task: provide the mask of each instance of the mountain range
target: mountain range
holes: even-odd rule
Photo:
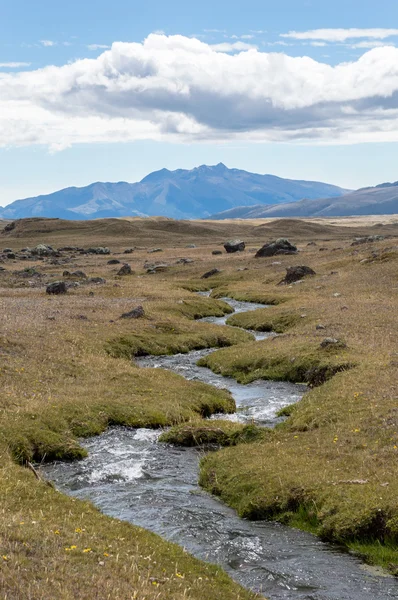
[[[164,216],[176,219],[189,219],[208,218],[213,214],[241,207],[253,208],[254,204],[263,208],[268,205],[292,204],[305,198],[311,200],[319,198],[338,198],[348,191],[327,183],[285,179],[271,175],[260,175],[237,169],[230,169],[221,163],[214,166],[203,165],[191,170],[180,169],[173,171],[165,169],[151,173],[139,182],[135,183],[120,182],[116,183],[97,182],[85,187],[70,187],[50,194],[18,200],[0,210],[0,218],[12,220],[29,217],[46,217],[81,220],[110,217],[135,216]]]
[[[304,199],[300,201],[266,206],[259,204],[249,207],[245,206],[237,207],[212,216],[211,219],[231,219],[235,218],[246,219],[280,217],[330,217],[362,215],[398,214],[398,182],[393,183],[384,183],[374,187],[361,189],[334,198]]]

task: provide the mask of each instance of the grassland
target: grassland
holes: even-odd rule
[[[212,369],[245,382],[259,377],[310,382],[313,386],[279,429],[206,456],[202,466],[201,483],[247,517],[279,519],[312,530],[325,538],[343,542],[373,562],[397,570],[398,511],[397,502],[398,421],[397,396],[398,339],[396,323],[397,301],[397,227],[343,227],[286,220],[256,226],[252,223],[177,223],[164,219],[143,221],[106,220],[80,224],[30,219],[7,235],[0,234],[0,244],[16,250],[43,242],[54,245],[109,246],[121,261],[129,262],[136,274],[119,278],[117,266],[106,265],[110,256],[76,255],[67,263],[6,261],[0,274],[0,308],[2,315],[0,338],[0,448],[2,471],[0,480],[1,544],[0,587],[6,599],[133,598],[253,598],[217,569],[195,560],[178,548],[141,529],[105,517],[90,505],[62,496],[26,468],[27,462],[83,457],[78,437],[97,434],[112,425],[203,428],[202,416],[235,410],[229,393],[163,371],[137,368],[133,356],[148,353],[171,353],[206,347],[222,348],[204,360]],[[211,256],[227,238],[241,236],[254,248],[282,234],[300,245],[300,255],[256,260],[250,251],[234,255]],[[280,337],[255,343],[243,330],[196,322],[197,317],[226,314],[229,308],[219,298],[225,295],[273,305],[250,314],[230,316],[231,324],[250,329],[281,331]],[[59,297],[46,297],[44,282],[61,278],[64,268],[106,278],[104,285],[84,284]],[[318,275],[294,286],[277,286],[289,265],[308,264]],[[392,239],[351,247],[354,236],[384,232]],[[145,261],[169,263],[167,271],[150,276],[143,267]],[[140,304],[144,306],[145,318],[135,320],[119,319],[121,314]],[[249,440],[237,430],[226,432],[225,444]],[[320,348],[325,336],[343,340],[345,347]],[[200,280],[201,274],[215,266],[222,272],[210,280]],[[42,273],[38,279],[20,275],[26,265]],[[212,298],[197,297],[191,290],[213,289]],[[147,254],[147,249],[161,245],[163,253]],[[180,257],[192,258],[193,264],[176,264]],[[134,246],[134,254],[122,255],[123,249]]]

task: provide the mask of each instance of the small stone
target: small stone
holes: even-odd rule
[[[337,298],[340,297],[341,297],[341,293],[336,293],[338,292],[334,293],[333,292],[333,297]]]
[[[206,279],[222,272],[219,269],[215,268],[205,273],[201,276],[201,279]]]
[[[195,249],[197,246],[194,244],[189,244],[184,247],[191,249]]]
[[[345,348],[346,344],[340,340],[339,340],[335,338],[326,338],[321,342],[320,347],[323,348],[336,347],[341,348]]]
[[[88,283],[99,284],[105,284],[106,282],[106,280],[104,278],[100,277],[92,277],[87,280]]]
[[[121,264],[121,261],[117,259],[110,259],[107,263],[107,265],[112,265]]]
[[[94,248],[89,248],[87,251],[88,254],[107,255],[111,254],[110,253],[110,249],[107,247],[92,247]]]
[[[176,264],[190,264],[194,262],[194,260],[193,259],[185,258],[181,258],[176,261]]]
[[[128,312],[122,314],[120,318],[123,319],[134,319],[143,318],[145,315],[145,311],[142,305],[140,305]]]
[[[213,250],[212,253],[212,255],[222,255],[222,251],[220,250]]]
[[[324,330],[327,328],[322,324],[317,324],[316,326],[316,330]]]
[[[129,248],[124,250],[124,254],[130,254],[134,252],[134,249],[133,248]]]
[[[150,249],[146,252],[149,253],[154,253],[163,252],[163,249],[161,248],[152,248],[154,249]]]

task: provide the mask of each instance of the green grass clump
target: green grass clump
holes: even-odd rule
[[[251,424],[247,425],[232,422],[225,420],[215,420],[207,421],[203,421],[176,426],[161,435],[160,441],[180,446],[185,446],[189,447],[205,445],[232,446],[242,443],[249,443],[260,439],[265,435],[267,430]]]
[[[287,298],[281,294],[272,294],[268,291],[260,291],[255,289],[242,291],[236,291],[227,287],[217,287],[212,291],[211,296],[213,298],[220,298],[227,297],[232,298],[238,301],[262,304],[271,306],[280,304],[287,301]]]
[[[262,332],[268,332],[283,333],[287,330],[295,326],[301,320],[300,315],[296,313],[277,310],[270,308],[265,308],[243,313],[237,313],[228,318],[227,323],[229,325]]]
[[[188,352],[192,350],[230,346],[245,341],[253,340],[253,336],[241,330],[230,328],[221,328],[215,325],[206,323],[174,323],[170,320],[149,326],[145,331],[119,337],[108,341],[105,346],[107,353],[113,357],[121,357],[130,359],[135,356],[158,355],[169,355]]]

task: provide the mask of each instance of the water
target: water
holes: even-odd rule
[[[83,441],[89,453],[88,459],[73,463],[55,463],[44,468],[45,474],[63,491],[76,497],[90,499],[105,513],[151,530],[169,540],[178,543],[199,558],[219,564],[236,580],[246,587],[262,593],[271,600],[386,600],[398,597],[398,582],[394,578],[375,576],[355,558],[321,541],[314,536],[275,523],[246,521],[239,518],[234,511],[200,489],[197,484],[199,460],[203,452],[197,449],[172,447],[158,442],[159,432],[147,429],[112,428],[100,436]],[[276,423],[275,410],[300,399],[305,387],[291,384],[260,381],[244,386],[195,365],[199,357],[211,351],[206,350],[177,356],[148,357],[140,360],[141,367],[162,367],[178,372],[188,379],[204,381],[230,390],[234,396],[238,409],[234,419],[243,422],[272,425]],[[239,311],[251,310],[260,306],[227,300]],[[223,324],[223,319],[205,319]]]

